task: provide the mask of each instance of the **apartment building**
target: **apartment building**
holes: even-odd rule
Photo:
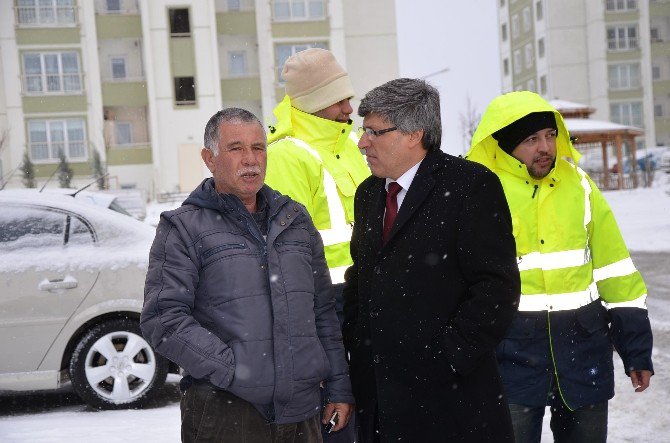
[[[586,104],[596,110],[592,118],[643,128],[646,134],[636,139],[638,149],[647,146],[663,145],[670,146],[670,0],[495,0],[498,2],[502,85],[505,92],[516,90],[533,90],[548,99],[559,99]]]
[[[168,192],[187,192],[209,174],[201,160],[202,135],[207,118],[223,107],[240,106],[253,112],[269,124],[274,121],[272,110],[284,95],[280,72],[285,60],[293,53],[311,47],[329,48],[349,71],[357,95],[354,104],[370,89],[399,75],[394,2],[384,0],[213,0],[0,0],[0,142],[0,180],[10,187],[21,186],[21,172],[11,173],[20,165],[26,151],[35,167],[39,185],[53,173],[63,152],[74,171],[76,185],[91,182],[91,163],[96,151],[107,168],[110,188],[143,189],[150,196]]]

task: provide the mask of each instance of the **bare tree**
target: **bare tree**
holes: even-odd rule
[[[472,138],[481,119],[481,114],[477,112],[476,108],[473,104],[469,95],[468,94],[466,101],[466,108],[465,113],[459,113],[461,132],[463,143],[464,153],[468,151],[471,144]]]

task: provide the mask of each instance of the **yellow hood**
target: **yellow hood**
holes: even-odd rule
[[[467,154],[466,158],[483,164],[491,169],[494,169],[496,153],[500,149],[497,142],[492,136],[492,134],[525,116],[531,113],[549,111],[554,113],[558,130],[558,134],[556,142],[558,158],[572,159],[576,165],[581,155],[572,145],[566,125],[560,113],[538,94],[527,91],[518,91],[502,95],[493,100],[487,108],[473,136],[470,150]]]

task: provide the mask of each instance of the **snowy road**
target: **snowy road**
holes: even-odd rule
[[[120,411],[95,411],[86,407],[71,393],[0,397],[0,441],[4,443],[25,442],[35,443],[54,442],[94,442],[98,443],[119,442],[125,443],[178,442],[180,420],[178,402],[179,394],[175,384],[168,384],[152,407],[144,410]],[[670,415],[667,411],[667,400],[670,396],[670,376],[667,370],[670,366],[670,274],[668,270],[670,262],[670,253],[645,253],[633,253],[634,260],[646,280],[650,296],[648,304],[655,336],[654,357],[656,372],[650,389],[643,393],[634,393],[618,359],[615,357],[616,371],[617,395],[610,404],[609,442],[670,442]],[[552,441],[546,417],[542,442]]]

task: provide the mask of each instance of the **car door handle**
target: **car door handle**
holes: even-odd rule
[[[62,279],[58,279],[50,280],[46,278],[38,284],[38,289],[41,291],[59,291],[76,288],[78,286],[78,282],[73,276],[67,275]]]

